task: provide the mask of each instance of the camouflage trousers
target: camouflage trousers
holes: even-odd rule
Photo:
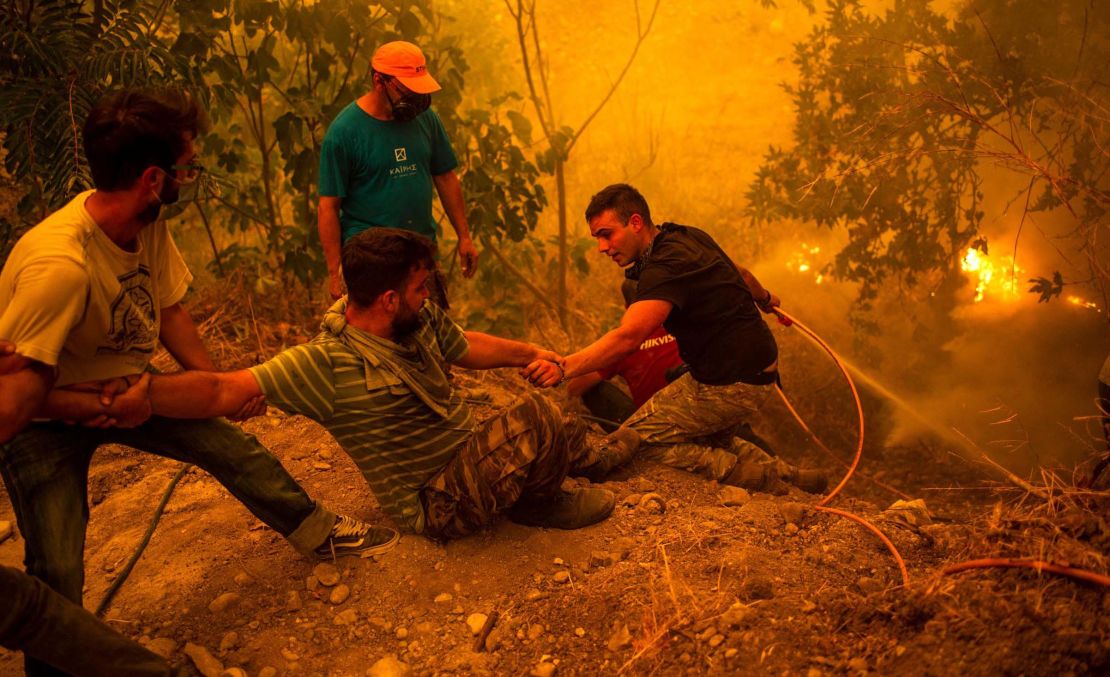
[[[420,495],[425,511],[425,534],[438,539],[458,538],[477,531],[508,510],[524,495],[542,497],[556,495],[569,470],[587,454],[585,443],[586,426],[576,417],[565,420],[563,414],[546,398],[534,393],[521,397],[498,415],[482,424],[453,459],[424,485]]]
[[[711,444],[707,437],[750,421],[771,392],[774,385],[753,385],[741,383],[719,386],[698,383],[688,372],[660,390],[627,420],[625,425],[638,433],[641,439],[640,454],[669,466],[701,474],[709,479],[720,480],[726,477],[739,462],[753,462],[773,467],[782,474],[790,472],[793,467],[768,454],[750,441],[733,437],[725,448]]]

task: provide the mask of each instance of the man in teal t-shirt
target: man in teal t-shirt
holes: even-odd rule
[[[428,73],[424,56],[416,45],[399,41],[380,46],[371,60],[373,89],[342,110],[327,130],[320,159],[318,228],[329,273],[329,291],[335,300],[343,294],[340,270],[341,245],[354,235],[371,227],[393,227],[409,230],[436,240],[436,224],[432,214],[432,188],[438,193],[445,212],[457,234],[460,266],[465,277],[474,275],[478,255],[469,233],[461,185],[455,170],[458,163],[439,116],[429,108],[431,95],[441,87]]]

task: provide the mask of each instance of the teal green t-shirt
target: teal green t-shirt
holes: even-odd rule
[[[408,122],[377,120],[353,102],[340,112],[327,130],[322,146],[319,176],[319,195],[342,199],[340,221],[343,241],[370,227],[393,227],[409,230],[436,239],[436,225],[432,215],[433,177],[454,169],[458,163],[440,118],[431,108]]]

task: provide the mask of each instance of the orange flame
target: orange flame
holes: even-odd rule
[[[961,270],[965,272],[975,285],[975,293],[974,302],[979,303],[989,296],[993,299],[1008,301],[1017,300],[1021,295],[1017,281],[1022,269],[1014,264],[1012,257],[1002,257],[996,262],[976,248],[969,248],[961,262]]]

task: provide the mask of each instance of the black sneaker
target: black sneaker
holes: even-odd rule
[[[347,516],[338,516],[329,535],[322,544],[315,549],[315,555],[326,560],[348,555],[357,555],[365,557],[385,552],[395,547],[400,537],[397,531],[387,527],[373,526]]]
[[[591,488],[578,488],[569,492],[561,492],[551,497],[524,497],[509,510],[509,519],[517,523],[530,526],[564,529],[577,529],[597,523],[609,516],[615,505],[615,495],[606,489]]]

